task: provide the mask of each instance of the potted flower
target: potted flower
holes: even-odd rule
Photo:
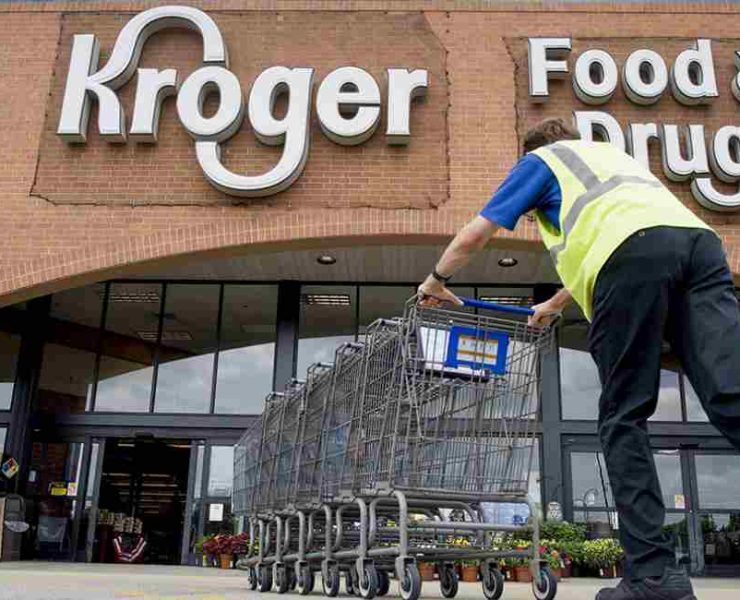
[[[204,555],[204,564],[207,566],[215,566],[216,562],[216,558],[218,553],[218,543],[215,536],[207,536],[202,543],[202,547]]]
[[[531,583],[532,579],[532,574],[530,568],[529,559],[515,559],[513,564],[514,574],[514,580],[518,582],[527,583]],[[514,544],[514,549],[521,552],[529,551],[531,547],[531,542],[524,540],[516,540]]]
[[[555,547],[555,543],[548,541],[544,541],[540,546],[540,555],[543,561],[545,561],[553,574],[558,581],[562,578],[563,560],[559,551]]]
[[[560,544],[559,549],[563,562],[563,577],[579,576],[579,570],[584,561],[584,541],[567,541]]]
[[[419,571],[422,581],[433,581],[435,574],[436,570],[434,564],[429,562],[420,561],[418,564]]]
[[[479,562],[475,560],[462,560],[461,563],[462,581],[467,582],[478,582]]]
[[[619,541],[612,538],[603,538],[605,539],[589,540],[584,543],[584,553],[587,564],[593,568],[598,570],[599,576],[603,578],[616,578],[618,574],[617,571],[617,564],[624,558],[624,551]]]

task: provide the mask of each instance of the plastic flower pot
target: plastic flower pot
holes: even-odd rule
[[[233,555],[229,554],[219,554],[220,564],[220,569],[230,569],[233,557]]]
[[[435,567],[432,563],[424,562],[419,562],[418,566],[422,581],[433,581],[435,573]]]
[[[462,568],[462,580],[465,582],[478,582],[478,566],[474,565],[464,565]]]
[[[523,583],[532,583],[532,575],[529,566],[516,566],[515,571],[516,581]]]

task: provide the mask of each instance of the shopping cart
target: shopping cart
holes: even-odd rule
[[[417,600],[422,588],[417,561],[436,563],[444,597],[453,598],[458,588],[454,560],[479,560],[484,594],[490,600],[500,597],[504,587],[498,561],[506,557],[527,560],[532,571],[534,595],[540,600],[551,600],[556,594],[556,580],[539,557],[539,527],[536,503],[528,497],[529,476],[535,447],[540,396],[540,365],[543,354],[554,350],[554,329],[528,326],[525,317],[533,311],[522,307],[503,306],[467,299],[463,309],[422,306],[410,300],[401,319],[379,320],[369,326],[363,345],[347,344],[337,350],[335,367],[312,367],[308,385],[300,389],[301,403],[288,400],[296,390],[269,398],[263,415],[257,472],[237,453],[247,474],[239,480],[252,521],[259,524],[259,553],[249,564],[256,567],[262,592],[273,586],[267,567],[272,564],[281,593],[290,587],[286,568],[291,560],[303,594],[313,587],[313,574],[321,568],[325,594],[338,594],[340,571],[347,575],[347,591],[369,598],[388,592],[390,575],[396,573],[404,600]],[[497,503],[521,503],[529,505],[532,548],[526,551],[503,549],[500,534],[523,529],[523,525],[486,522],[483,506]],[[288,542],[297,539],[297,550]]]
[[[554,329],[528,326],[525,318],[532,310],[465,299],[465,309],[420,306],[415,300],[410,301],[395,333],[386,328],[377,343],[367,341],[363,377],[351,431],[348,435],[348,454],[340,479],[354,496],[370,499],[369,555],[374,561],[367,573],[359,573],[359,579],[382,581],[381,571],[395,570],[404,600],[415,600],[422,587],[416,560],[437,563],[443,594],[451,598],[458,589],[453,560],[480,560],[484,592],[487,598],[499,598],[504,584],[497,562],[503,558],[530,559],[535,598],[551,600],[556,594],[556,580],[539,557],[539,528],[536,503],[528,497],[529,477],[535,447],[540,395],[540,365],[542,354],[553,350]],[[520,525],[484,522],[482,505],[494,503],[527,503],[531,514],[532,548],[526,553],[499,548],[496,535],[524,528]],[[452,510],[467,515],[462,523],[448,520]],[[465,547],[454,543],[462,537]]]

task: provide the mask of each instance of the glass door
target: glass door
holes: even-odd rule
[[[697,450],[692,453],[693,470],[692,485],[694,489],[697,523],[697,533],[700,541],[698,556],[699,567],[705,575],[720,576],[740,576],[740,457],[735,453],[719,451]]]
[[[80,530],[85,534],[80,536],[80,542],[78,549],[80,560],[88,563],[93,561],[96,539],[96,532],[98,516],[98,504],[103,460],[105,449],[105,438],[92,438],[90,459],[86,482],[83,512],[80,523]]]

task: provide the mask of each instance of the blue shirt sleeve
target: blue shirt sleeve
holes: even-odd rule
[[[485,207],[479,212],[481,216],[509,230],[513,230],[522,215],[534,209],[540,209],[555,227],[559,228],[559,213],[561,201],[560,189],[556,177],[542,159],[531,153],[525,155],[513,168]]]

